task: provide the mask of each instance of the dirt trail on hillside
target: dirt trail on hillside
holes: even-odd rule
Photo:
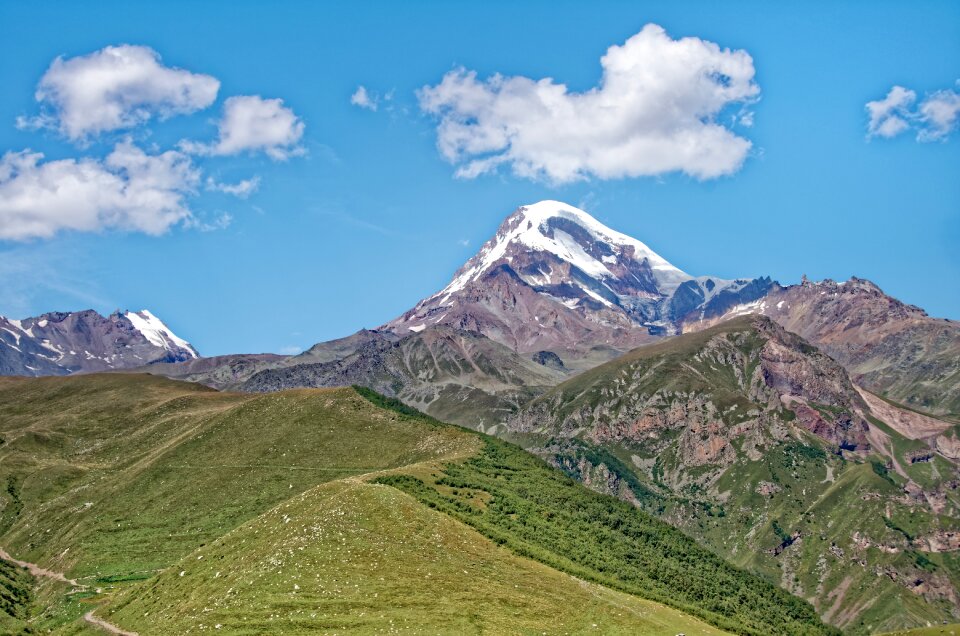
[[[74,579],[67,578],[63,573],[50,570],[33,563],[19,560],[13,557],[0,546],[0,557],[19,566],[27,569],[33,576],[53,579],[73,586],[81,590],[88,589],[88,585],[80,584]],[[140,636],[135,632],[126,631],[94,615],[94,609],[82,616],[86,622],[117,636]]]
[[[137,632],[132,632],[126,631],[106,621],[95,616],[92,609],[83,616],[85,621],[102,629],[112,634],[119,636],[138,636]]]
[[[76,580],[67,578],[64,574],[46,569],[35,564],[19,560],[13,557],[2,548],[0,548],[0,557],[21,567],[27,568],[30,573],[36,577],[51,578],[71,585],[80,588],[85,588],[86,586],[79,584]]]

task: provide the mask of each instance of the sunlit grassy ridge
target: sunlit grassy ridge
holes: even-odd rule
[[[822,624],[810,604],[749,573],[733,567],[674,528],[619,500],[592,492],[513,445],[490,439],[482,452],[464,462],[446,464],[442,470],[429,476],[389,475],[379,479],[464,522],[516,552],[588,580],[670,604],[731,631],[744,634],[830,634],[836,631]]]
[[[571,577],[501,548],[468,527],[390,487],[354,479],[322,485],[283,504],[189,556],[147,584],[126,592],[109,609],[110,620],[145,633],[191,633],[216,627],[217,633],[250,634],[343,633],[490,634],[551,633],[653,634],[720,634],[719,630],[669,608]]]
[[[225,394],[148,376],[110,375],[31,380],[0,379],[0,485],[4,485],[1,545],[20,558],[71,574],[101,593],[43,592],[38,625],[64,635],[84,631],[79,616],[99,603],[98,615],[141,634],[195,633],[218,627],[218,633],[389,633],[392,629],[420,633],[529,633],[720,634],[688,613],[744,633],[818,634],[827,632],[804,602],[730,567],[670,527],[634,509],[586,490],[519,449],[432,419],[363,389],[303,390],[264,395]],[[511,479],[462,492],[435,479],[462,477],[491,459],[489,448],[501,449],[491,465]],[[436,485],[437,501],[372,481],[394,474]],[[538,533],[571,558],[563,562],[519,528],[534,519]],[[484,526],[466,519],[449,500],[491,511]],[[518,497],[534,502],[534,517],[517,507]],[[702,592],[726,587],[725,598]],[[679,606],[679,612],[649,599]]]

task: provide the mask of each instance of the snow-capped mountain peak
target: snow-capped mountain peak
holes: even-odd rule
[[[647,263],[658,287],[663,291],[670,291],[691,277],[638,240],[609,228],[584,211],[571,205],[552,200],[543,201],[520,207],[502,223],[496,234],[455,276],[449,285],[436,295],[442,298],[462,289],[468,284],[478,279],[503,259],[512,260],[511,251],[520,250],[548,253],[578,269],[588,276],[598,279],[618,279],[625,272],[618,272],[615,266],[625,260]]]
[[[127,311],[123,314],[142,335],[153,345],[169,350],[183,349],[192,358],[199,357],[196,351],[190,343],[174,334],[164,323],[147,309],[136,312]]]
[[[522,206],[517,213],[521,220],[515,240],[535,249],[549,251],[568,260],[573,258],[598,272],[614,276],[603,264],[613,262],[620,254],[604,255],[599,262],[583,252],[582,245],[569,243],[570,235],[562,230],[554,229],[553,234],[560,234],[561,238],[548,235],[550,219],[561,219],[571,221],[587,231],[592,239],[613,247],[615,253],[617,247],[631,249],[633,258],[637,260],[647,259],[657,278],[671,283],[692,278],[670,263],[639,240],[607,227],[585,211],[559,201],[545,200],[528,206]]]
[[[771,285],[769,279],[726,280],[708,276],[694,277],[676,267],[639,240],[610,228],[579,208],[557,201],[548,200],[519,207],[501,223],[495,235],[457,271],[449,284],[382,328],[402,335],[440,324],[479,332],[518,351],[538,351],[552,348],[631,347],[659,336],[678,332],[687,316],[710,316],[732,304],[753,301]]]
[[[50,312],[40,316],[20,319],[8,319],[0,316],[0,375],[63,375],[81,371],[99,371],[135,368],[158,362],[176,362],[198,358],[199,354],[190,343],[174,334],[161,320],[147,310],[136,312],[117,312],[104,317],[92,309],[72,312]]]

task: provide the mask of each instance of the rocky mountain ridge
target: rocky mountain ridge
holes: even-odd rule
[[[199,358],[199,354],[192,345],[175,334],[159,319],[147,310],[119,312],[104,316],[92,310],[73,312],[53,312],[20,320],[0,317],[0,375],[63,375],[84,371],[100,371],[132,368],[154,363],[175,363]]]
[[[584,483],[654,511],[735,562],[778,579],[783,587],[810,600],[826,620],[857,633],[867,625],[885,631],[927,620],[955,620],[960,614],[960,573],[954,563],[960,529],[960,483],[955,451],[957,426],[900,408],[856,387],[842,367],[818,349],[765,316],[748,315],[639,349],[563,382],[515,413],[500,433],[517,440]]]
[[[277,366],[261,370],[239,385],[240,390],[251,392],[268,392],[294,387],[331,387],[358,384],[371,388],[390,397],[396,397],[413,406],[427,410],[436,417],[476,429],[494,426],[527,401],[568,376],[565,371],[535,360],[533,356],[522,356],[478,333],[459,330],[441,325],[399,336],[391,332],[365,331],[327,345],[321,344]]]
[[[930,317],[922,308],[904,303],[886,294],[872,282],[854,277],[841,283],[830,280],[811,282],[804,278],[800,285],[784,286],[775,283],[762,298],[732,307],[721,315],[684,321],[683,331],[698,330],[739,315],[754,313],[769,316],[789,330],[802,336],[846,367],[855,381],[874,392],[906,405],[934,414],[960,419],[960,322]]]

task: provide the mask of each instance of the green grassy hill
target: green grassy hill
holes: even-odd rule
[[[350,390],[316,390],[257,396],[221,393],[151,376],[111,375],[0,381],[0,434],[6,441],[0,448],[0,485],[5,483],[2,546],[22,560],[40,562],[75,577],[142,578],[302,491],[326,481],[465,451],[476,442],[456,429],[400,421],[396,414],[374,408]]]
[[[720,625],[741,633],[828,634],[808,605],[724,563],[670,527],[629,506],[591,492],[513,446],[426,418],[366,391],[347,389],[289,391],[270,395],[227,394],[149,376],[114,374],[42,379],[0,379],[0,483],[4,484],[0,544],[16,557],[77,577],[80,589],[40,585],[32,605],[31,625],[39,631],[66,634],[88,631],[80,617],[88,611],[143,635],[194,632],[219,627],[220,633],[390,632],[391,627],[415,633],[567,633],[714,634]],[[444,479],[478,479],[466,491],[440,483]],[[536,504],[530,510],[504,510],[527,498]],[[479,518],[464,512],[462,505],[486,510]],[[532,537],[527,525],[545,530],[554,532]],[[618,536],[627,546],[610,545]],[[576,520],[568,511],[585,511]]]

